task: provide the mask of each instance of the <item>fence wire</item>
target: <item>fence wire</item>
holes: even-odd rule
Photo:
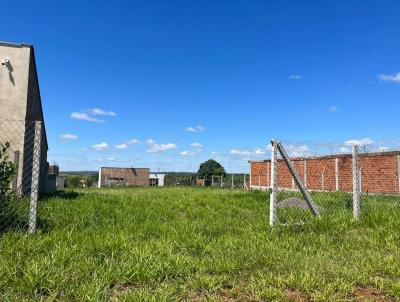
[[[41,170],[46,168],[42,160],[42,152],[47,151],[42,149],[42,123],[38,121],[0,120],[0,146],[1,150],[0,163],[0,189],[1,193],[0,200],[0,234],[10,230],[21,231],[26,231],[29,233],[34,233],[36,229],[37,219],[37,204],[38,200],[41,181]]]
[[[288,141],[277,141],[283,149],[290,163],[286,162],[282,153],[278,147],[276,153],[275,169],[271,169],[273,165],[271,159],[251,162],[251,188],[270,189],[275,202],[270,204],[270,224],[279,223],[283,224],[304,223],[311,220],[316,216],[326,218],[366,219],[380,217],[380,219],[399,218],[400,210],[400,145],[397,141],[383,142],[374,142],[367,140],[340,142],[309,142],[294,140]],[[316,208],[314,213],[312,205]]]

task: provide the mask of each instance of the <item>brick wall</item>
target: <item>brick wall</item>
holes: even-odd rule
[[[150,173],[148,168],[123,168],[105,167],[101,167],[100,170],[100,186],[107,186],[112,183],[115,184],[127,186],[149,186],[149,175]]]
[[[335,191],[336,190],[350,192],[352,191],[352,159],[351,155],[338,155],[336,156],[327,156],[304,159],[300,158],[293,159],[293,163],[295,168],[308,189],[313,190]],[[383,153],[365,154],[360,154],[359,159],[359,165],[361,173],[361,186],[362,192],[375,193],[395,194],[400,192],[399,170],[400,152],[381,152]],[[271,180],[270,171],[271,163],[269,159],[262,161],[250,161],[250,183],[252,188],[260,188],[264,189],[271,185]],[[278,160],[277,164],[278,178],[278,186],[282,188],[292,189],[296,189],[293,179],[288,169],[282,160]]]

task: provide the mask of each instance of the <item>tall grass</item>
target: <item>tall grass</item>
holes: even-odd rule
[[[0,239],[0,301],[7,301],[222,301],[289,301],[295,299],[322,301],[357,300],[360,289],[373,289],[379,297],[395,299],[400,298],[400,222],[392,211],[382,211],[377,215],[368,215],[358,222],[348,219],[336,219],[328,217],[300,225],[268,227],[268,195],[264,192],[249,192],[200,188],[121,188],[113,189],[70,191],[41,201],[39,211],[39,233],[28,237],[22,232],[6,232]],[[337,200],[338,196],[319,193],[315,200]]]

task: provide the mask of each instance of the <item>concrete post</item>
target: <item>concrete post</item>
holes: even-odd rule
[[[260,183],[261,177],[261,172],[259,172],[258,177],[258,185],[260,191],[261,189],[261,181]]]
[[[397,170],[398,178],[398,183],[399,195],[400,193],[400,155],[398,155],[397,158],[397,168],[398,172]]]
[[[339,191],[339,159],[337,158],[335,158],[335,190],[338,191]]]
[[[101,170],[103,169],[99,168],[98,181],[98,188],[101,188],[101,176],[102,178],[101,174]]]
[[[353,185],[353,216],[355,219],[359,219],[360,213],[360,182],[359,171],[360,173],[359,166],[358,151],[358,147],[357,145],[353,145],[352,154],[352,163]]]
[[[276,221],[276,214],[277,198],[278,188],[277,161],[277,145],[276,141],[272,141],[271,144],[272,144],[271,161],[271,188],[270,201],[269,224],[270,226],[274,226]]]
[[[34,133],[32,161],[32,170],[30,199],[29,216],[28,233],[31,234],[35,233],[36,229],[37,217],[37,206],[39,195],[39,182],[40,178],[41,154],[42,130],[42,121],[36,121],[34,125]]]
[[[306,189],[307,187],[307,161],[305,158],[303,161],[304,177],[304,185]]]
[[[234,189],[234,176],[232,173],[231,180],[231,188]]]
[[[321,186],[323,192],[325,189],[325,168],[324,168],[321,175]]]

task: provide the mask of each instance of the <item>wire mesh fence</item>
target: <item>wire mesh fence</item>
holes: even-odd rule
[[[165,186],[173,186],[196,187],[211,187],[225,189],[238,189],[245,190],[249,189],[248,180],[249,182],[249,175],[240,173],[219,175],[213,175],[202,177],[198,177],[196,173],[168,173],[165,178]]]
[[[271,160],[251,162],[251,188],[263,188],[271,190],[270,203],[270,225],[280,223],[285,224],[304,223],[318,217],[334,219],[339,218],[355,219],[373,217],[383,217],[387,220],[400,215],[400,146],[397,142],[375,143],[370,140],[333,142],[274,141],[271,146]]]
[[[36,229],[37,219],[37,208],[41,179],[41,169],[43,169],[42,152],[45,152],[42,148],[42,123],[38,121],[0,120],[0,222],[0,234],[9,230],[26,231],[29,233],[34,233]]]

